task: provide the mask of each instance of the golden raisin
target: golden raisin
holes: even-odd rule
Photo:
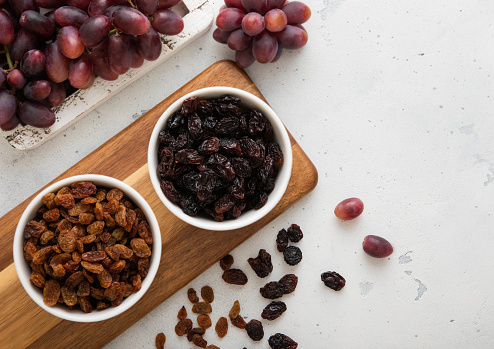
[[[192,312],[199,314],[209,314],[212,312],[212,308],[210,304],[206,302],[197,302],[199,303],[195,303],[192,308]]]
[[[229,313],[229,315],[230,319],[234,319],[239,316],[240,312],[240,305],[238,300],[236,300],[233,305]]]
[[[205,302],[212,303],[214,300],[214,294],[213,289],[209,286],[205,286],[201,288],[201,296]]]
[[[193,325],[191,320],[186,318],[186,319],[181,320],[176,324],[175,328],[175,332],[178,336],[182,336],[189,333],[189,332],[192,328]]]
[[[146,258],[151,256],[151,251],[147,243],[142,239],[138,238],[133,238],[130,242],[131,247],[136,256],[142,258]]]
[[[41,274],[37,272],[32,272],[30,277],[30,281],[36,286],[40,288],[44,288],[46,281],[42,274]]]
[[[165,337],[164,333],[158,333],[158,334],[155,341],[156,349],[164,349],[164,345],[166,340],[166,335]]]
[[[212,323],[210,317],[206,314],[199,314],[197,318],[197,322],[199,326],[200,327],[206,329],[212,326]]]
[[[187,318],[187,312],[185,306],[181,306],[183,307],[179,310],[177,317],[179,320],[183,320]]]
[[[189,288],[187,291],[187,295],[190,302],[193,303],[197,303],[199,302],[199,298],[197,296],[196,292],[193,288]]]
[[[56,305],[60,296],[60,285],[58,281],[54,279],[50,279],[46,281],[45,286],[43,290],[43,300],[44,304],[48,306],[52,306]]]
[[[101,273],[104,269],[104,267],[99,263],[92,263],[84,261],[81,261],[80,263],[83,268],[90,272],[97,274]]]
[[[215,326],[215,330],[218,336],[221,338],[225,337],[228,331],[228,322],[226,318],[224,317],[220,317]]]

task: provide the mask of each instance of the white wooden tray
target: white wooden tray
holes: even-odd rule
[[[146,61],[140,68],[132,69],[114,81],[107,81],[97,77],[93,86],[86,90],[78,90],[67,98],[62,105],[53,109],[56,116],[56,122],[50,128],[36,128],[29,126],[19,126],[11,131],[1,131],[3,136],[12,147],[21,150],[31,149],[40,145],[83,117],[92,110],[128,85],[171,57],[181,49],[208,30],[214,17],[213,9],[208,0],[185,0],[173,9],[184,18],[184,30],[176,36],[162,36],[163,48],[161,55],[156,61]]]

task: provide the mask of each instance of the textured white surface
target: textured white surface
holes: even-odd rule
[[[220,340],[210,328],[205,339],[222,348],[267,348],[267,337],[276,332],[285,332],[300,343],[299,348],[494,348],[494,302],[493,291],[494,201],[494,83],[494,27],[492,23],[494,3],[483,0],[390,1],[384,0],[307,0],[313,16],[306,26],[310,36],[308,46],[298,51],[285,52],[277,63],[265,65],[254,64],[247,72],[319,170],[319,184],[312,193],[232,252],[237,266],[245,270],[251,280],[243,288],[223,284],[218,264],[213,266],[108,345],[107,348],[153,348],[156,333],[163,331],[167,336],[166,348],[192,348],[185,338],[178,338],[173,331],[178,311],[183,304],[190,311],[185,289],[210,284],[216,292],[212,321],[226,315],[234,299],[239,299],[246,317],[256,319],[267,302],[259,296],[258,290],[267,280],[257,278],[245,261],[264,247],[272,254],[275,267],[271,281],[290,271],[300,276],[295,293],[284,297],[288,310],[280,319],[265,325],[266,338],[260,343],[253,343],[243,331],[231,327],[228,336]],[[40,148],[25,152],[16,151],[4,142],[0,144],[1,215],[5,213],[100,145],[214,62],[234,55],[227,47],[216,43],[211,38],[212,30]],[[296,267],[287,267],[275,249],[274,240],[278,229],[298,222],[306,235],[299,245],[304,253],[304,260]],[[388,259],[375,261],[361,251],[361,241],[366,234],[382,235],[391,241],[396,251]],[[332,211],[338,202],[350,196],[359,196],[365,203],[364,214],[355,221],[338,222]],[[347,279],[347,285],[341,292],[334,292],[321,284],[320,273],[335,269]],[[213,1],[217,12],[222,2]]]

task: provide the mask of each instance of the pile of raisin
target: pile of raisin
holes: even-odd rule
[[[278,251],[283,253],[284,259],[286,263],[292,266],[297,265],[302,259],[302,252],[299,247],[292,245],[288,246],[289,240],[292,242],[299,242],[303,237],[303,233],[300,227],[296,224],[292,224],[287,230],[283,229],[279,231],[276,239],[277,247]]]
[[[27,224],[24,230],[24,257],[31,267],[32,272],[30,278],[32,283],[43,290],[44,304],[48,306],[64,303],[71,309],[78,307],[85,312],[90,312],[94,309],[100,310],[120,305],[124,298],[140,290],[142,280],[148,275],[153,240],[150,228],[144,213],[131,202],[120,189],[99,188],[91,182],[80,181],[62,188],[56,193],[48,193],[42,198],[43,206],[36,212],[36,217]]]
[[[193,321],[187,317],[187,311],[184,305],[177,314],[178,321],[175,327],[175,333],[179,336],[186,336],[189,342],[192,342],[195,346],[210,349],[220,349],[213,345],[208,345],[208,343],[203,337],[207,329],[212,326],[211,318],[208,316],[212,311],[211,303],[214,301],[214,290],[209,286],[205,286],[201,288],[201,296],[203,300],[202,303],[197,295],[196,291],[192,288],[187,289],[187,294],[188,298],[193,305],[192,310],[193,313],[198,314],[197,319],[197,323],[199,327],[193,327]],[[224,337],[227,333],[228,329],[228,323],[225,317],[221,317],[215,327],[216,332],[220,338]]]
[[[281,148],[274,140],[273,127],[267,118],[259,111],[245,107],[237,97],[227,95],[216,99],[201,99],[197,97],[188,98],[183,103],[181,110],[177,111],[169,118],[165,129],[160,132],[158,157],[159,161],[157,172],[161,179],[161,188],[165,196],[174,203],[178,204],[187,215],[194,216],[200,214],[208,215],[219,221],[238,218],[242,212],[252,209],[258,209],[264,206],[275,186],[275,179],[284,159]]]

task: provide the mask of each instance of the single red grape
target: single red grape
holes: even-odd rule
[[[334,212],[337,218],[344,220],[350,220],[355,218],[359,216],[363,212],[364,208],[364,204],[360,199],[356,198],[348,198],[339,203],[335,208]]]
[[[32,100],[41,101],[48,97],[51,92],[51,87],[50,83],[46,80],[35,80],[27,83],[23,90],[24,96],[28,99]]]
[[[238,29],[230,33],[227,42],[228,46],[233,50],[242,50],[248,47],[251,43],[253,38],[245,33],[242,29]]]
[[[311,15],[311,11],[309,7],[305,4],[299,1],[293,1],[288,3],[282,7],[282,11],[286,14],[287,18],[288,24],[300,24],[304,23],[309,19]]]
[[[24,75],[21,70],[17,69],[14,69],[8,73],[7,78],[7,83],[12,87],[16,89],[22,89],[25,85],[27,81]]]
[[[149,61],[153,61],[157,59],[160,55],[162,50],[162,43],[159,35],[152,27],[147,33],[142,35],[136,36],[136,46],[139,53],[145,60]]]
[[[90,18],[83,23],[79,29],[79,33],[81,40],[85,46],[92,48],[92,47],[96,46],[106,39],[111,28],[111,23],[107,16],[101,15],[97,15]]]
[[[27,76],[34,76],[40,74],[45,68],[45,62],[46,62],[44,53],[41,51],[36,49],[32,49],[25,53],[22,59],[20,66],[21,71]]]
[[[285,13],[281,10],[279,9],[274,9],[267,12],[264,17],[266,29],[270,31],[271,32],[279,32],[286,28],[287,22],[287,17]]]
[[[250,36],[255,36],[261,33],[265,28],[265,20],[263,16],[258,13],[254,12],[252,12],[245,15],[242,20],[242,28],[245,33]]]
[[[216,26],[225,31],[232,31],[241,28],[242,24],[243,17],[245,16],[245,12],[239,9],[235,8],[226,8],[219,13],[216,19]]]
[[[51,86],[51,91],[50,95],[46,98],[46,102],[50,104],[51,106],[56,107],[62,104],[64,101],[66,97],[66,91],[63,83],[56,83],[50,80],[49,82]]]
[[[218,42],[223,44],[227,44],[227,41],[229,36],[231,32],[223,31],[222,29],[218,28],[216,28],[213,32],[213,39]]]
[[[21,104],[21,105],[18,109],[18,114],[21,121],[28,125],[35,127],[44,128],[49,127],[55,123],[56,119],[55,115],[52,110],[39,102],[27,100]]]
[[[273,60],[278,50],[278,42],[275,36],[269,32],[265,30],[255,38],[253,45],[252,51],[254,56],[258,62],[263,63],[267,63]]]
[[[10,91],[6,90],[2,90],[1,92],[0,90],[0,125],[7,123],[12,117],[16,111],[17,109],[17,105],[16,100],[14,96]]]
[[[152,23],[152,27],[159,33],[167,35],[177,35],[183,30],[184,26],[184,22],[182,18],[176,13],[170,10],[162,9],[163,10],[158,10],[153,14],[154,20]]]
[[[0,10],[0,44],[4,44],[9,45],[11,44],[15,37],[15,32],[14,25],[12,21],[6,12]]]
[[[23,57],[26,52],[37,47],[39,42],[38,38],[33,34],[21,28],[17,33],[13,41],[10,46],[10,56],[13,61],[21,61]]]
[[[364,238],[362,245],[365,252],[369,255],[376,258],[383,258],[387,257],[392,254],[393,248],[391,244],[385,239],[381,237],[373,235],[369,235]]]
[[[54,15],[55,20],[58,25],[62,27],[71,26],[75,27],[79,29],[84,22],[89,18],[88,14],[84,11],[76,7],[70,6],[64,6],[55,10]]]
[[[280,46],[287,49],[298,49],[302,47],[307,43],[308,39],[308,35],[304,28],[300,25],[287,25],[285,29],[280,32],[276,33],[277,38]]]
[[[69,66],[68,77],[69,82],[73,87],[78,88],[82,88],[87,85],[91,78],[93,74],[93,70],[92,61],[88,54],[83,54],[78,58],[70,62]]]
[[[133,35],[141,35],[147,33],[150,27],[150,23],[148,18],[143,14],[139,11],[133,8],[129,7],[121,7],[113,12],[111,16],[111,20],[113,25],[118,29],[125,33]]]
[[[17,126],[20,122],[17,112],[8,120],[8,121],[3,124],[0,125],[0,128],[4,131],[10,131],[16,128]]]
[[[59,45],[57,41],[53,41],[45,47],[46,64],[45,69],[48,76],[51,80],[57,83],[60,83],[64,81],[68,78],[68,71],[70,59],[63,55]]]
[[[252,46],[250,46],[246,48],[247,49],[236,51],[235,54],[235,60],[237,65],[241,68],[246,68],[253,64],[256,60],[252,52]]]
[[[47,38],[51,36],[55,31],[55,27],[48,17],[38,12],[30,10],[27,10],[22,13],[19,19],[20,25],[26,30],[38,36],[43,38]]]
[[[80,57],[84,52],[85,47],[80,37],[79,32],[77,28],[72,26],[65,26],[60,29],[57,36],[57,40],[61,51],[67,58],[74,59]]]

